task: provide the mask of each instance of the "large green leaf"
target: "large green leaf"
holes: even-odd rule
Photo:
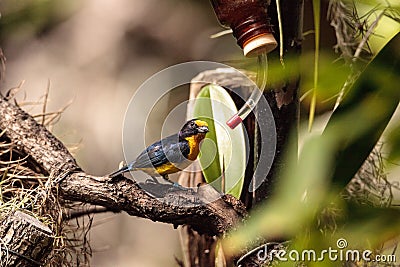
[[[201,153],[199,158],[206,181],[221,191],[231,194],[239,199],[242,189],[246,163],[246,145],[243,127],[241,124],[233,130],[228,127],[225,122],[237,111],[236,107],[232,99],[225,89],[219,86],[210,84],[204,87],[197,96],[194,108],[193,116],[204,120],[208,122],[210,131],[201,148]]]
[[[341,188],[345,186],[352,179],[376,145],[394,113],[400,101],[400,91],[398,87],[400,83],[400,60],[399,56],[400,38],[399,32],[395,38],[389,42],[366,68],[363,72],[339,107],[335,111],[331,117],[325,130],[323,135],[330,135],[344,130],[347,133],[338,140],[342,144],[338,149],[336,155],[336,165],[333,172],[333,182]],[[351,116],[351,114],[357,114],[357,117]],[[359,132],[360,128],[364,128]]]

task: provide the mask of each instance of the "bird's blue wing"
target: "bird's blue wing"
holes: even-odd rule
[[[169,144],[164,145],[164,151],[169,162],[173,163],[178,164],[184,161],[188,161],[187,156],[190,152],[190,148],[186,140],[181,140],[180,142],[176,142]]]
[[[175,163],[179,163],[185,160],[190,151],[190,148],[186,140],[179,140],[178,135],[172,135],[161,140],[151,145],[138,156],[135,161],[133,167],[136,168],[147,168],[156,167],[160,166],[169,162]]]
[[[150,168],[158,166],[163,164],[166,163],[166,158],[162,148],[161,142],[156,142],[158,143],[155,143],[150,146],[145,150],[137,157],[133,166],[135,168]]]

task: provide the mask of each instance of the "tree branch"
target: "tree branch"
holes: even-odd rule
[[[59,183],[58,189],[61,196],[65,199],[102,206],[114,212],[124,211],[131,215],[171,224],[175,226],[185,224],[191,225],[198,232],[213,235],[219,235],[240,222],[246,216],[246,212],[241,202],[229,195],[221,195],[209,186],[201,186],[195,190],[175,187],[170,185],[158,184],[145,184],[141,186],[137,183],[121,176],[114,180],[106,179],[109,177],[97,177],[87,174],[79,167],[74,158],[68,151],[65,146],[42,125],[36,122],[34,118],[17,106],[8,101],[0,95],[0,129],[4,131],[6,136],[16,145],[18,149],[30,157],[41,169],[44,174],[51,175],[62,179]],[[143,190],[144,186],[152,190]],[[210,203],[209,199],[216,199]]]

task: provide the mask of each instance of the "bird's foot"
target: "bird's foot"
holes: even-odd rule
[[[145,180],[145,184],[160,184],[160,183],[155,177],[151,177],[151,178]]]
[[[171,181],[170,179],[169,181],[168,175],[164,175],[163,177],[165,181],[166,181],[171,184],[175,187],[178,188],[182,188],[182,187],[179,183]]]
[[[183,188],[179,183],[175,182],[169,181],[172,185],[173,187],[178,188]]]
[[[181,189],[184,188],[179,183],[175,182],[174,182],[170,180],[169,179],[167,175],[161,177],[163,177],[163,178],[167,183],[172,185],[171,189],[173,188],[177,189]],[[164,183],[162,183],[155,177],[151,177],[144,182],[147,184],[155,184],[159,185],[164,184],[166,186],[168,185]]]

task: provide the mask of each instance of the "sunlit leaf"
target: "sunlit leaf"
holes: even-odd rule
[[[391,162],[396,162],[400,160],[400,125],[398,122],[394,127],[388,134],[385,144],[385,147],[388,147],[389,153],[388,160]]]
[[[314,18],[315,40],[315,47],[314,70],[314,79],[312,91],[312,97],[310,106],[309,117],[309,128],[308,126],[309,131],[311,131],[314,119],[316,104],[317,99],[318,79],[319,75],[318,73],[319,69],[319,65],[320,41],[320,0],[313,0],[313,12]]]
[[[237,111],[236,107],[232,99],[223,87],[213,85],[207,85],[199,93],[195,103],[193,115],[195,117],[201,118],[208,122],[210,131],[207,135],[207,138],[202,146],[201,154],[199,158],[206,181],[214,186],[214,187],[239,198],[242,190],[244,175],[246,164],[246,145],[243,127],[241,124],[233,130],[228,127],[225,122]]]

